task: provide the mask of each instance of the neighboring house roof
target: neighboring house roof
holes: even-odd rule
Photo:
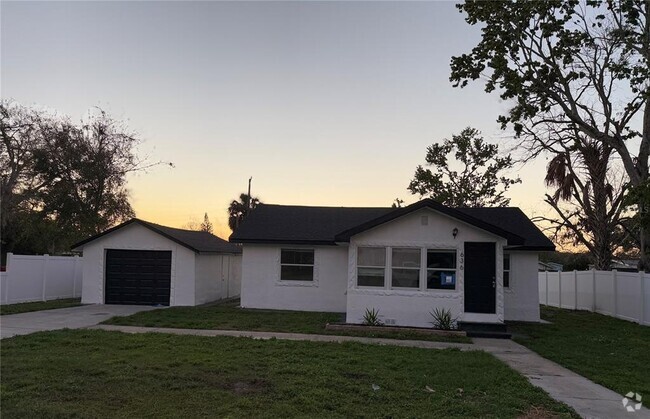
[[[553,250],[554,246],[519,208],[450,208],[430,199],[426,199],[402,208],[311,207],[261,204],[246,218],[242,224],[230,238],[230,242],[243,243],[321,244],[328,245],[348,241],[354,235],[422,208],[429,208],[507,239],[509,248],[525,250]]]
[[[558,263],[550,262],[544,262],[538,261],[539,270],[544,271],[558,272],[562,272],[563,270],[563,265]]]
[[[132,224],[138,224],[179,244],[197,253],[241,253],[241,247],[220,238],[210,233],[202,231],[187,230],[169,227],[156,224],[135,218],[132,219],[98,234],[73,245],[72,249],[79,248],[108,234]]]

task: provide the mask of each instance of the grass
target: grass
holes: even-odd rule
[[[82,305],[79,298],[72,298],[70,299],[60,299],[41,302],[31,302],[14,304],[4,305],[0,305],[0,315],[8,315],[36,311],[46,310],[70,307],[78,306]]]
[[[464,336],[452,336],[428,335],[406,331],[395,332],[337,331],[327,330],[324,326],[328,323],[336,323],[344,320],[344,313],[334,313],[249,309],[238,308],[239,300],[229,301],[194,307],[174,307],[138,313],[130,316],[120,317],[113,317],[103,323],[107,324],[133,326],[199,329],[211,329],[282,332],[293,333],[341,335],[400,339],[471,343],[471,339]]]
[[[541,313],[543,319],[553,324],[534,324],[514,323],[507,326],[513,334],[513,339],[549,359],[621,394],[633,391],[640,393],[643,397],[650,396],[650,327],[640,325],[611,317],[584,311],[573,311],[542,306]]]
[[[134,335],[97,330],[63,330],[16,337],[2,341],[1,385],[0,400],[3,416],[15,418],[50,417],[395,417],[576,417],[574,412],[531,385],[527,380],[490,355],[481,351],[435,350],[349,343],[322,343],[276,340],[262,341],[245,338],[181,336],[153,333]]]

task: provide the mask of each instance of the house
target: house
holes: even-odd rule
[[[82,304],[128,304],[190,306],[239,295],[241,268],[241,248],[206,232],[185,230],[163,226],[134,218],[74,245],[73,250],[83,254]]]
[[[539,264],[539,268],[538,268],[540,272],[548,271],[551,272],[562,272],[563,270],[563,265],[558,263],[552,262],[544,262],[540,261]]]
[[[360,208],[259,205],[230,238],[230,242],[243,244],[241,306],[252,308],[345,312],[348,323],[361,323],[366,309],[377,309],[386,324],[429,327],[432,319],[430,313],[436,307],[448,309],[463,322],[501,323],[505,320],[539,321],[538,276],[538,252],[554,249],[554,244],[517,208],[449,208],[429,198],[403,208]]]

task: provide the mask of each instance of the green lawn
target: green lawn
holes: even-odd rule
[[[643,397],[650,396],[650,327],[644,326],[602,315],[583,311],[573,311],[542,306],[542,319],[552,322],[552,324],[532,324],[516,323],[507,325],[514,339],[545,357],[621,394],[633,391],[640,393]]]
[[[61,299],[42,302],[33,302],[4,305],[0,305],[0,315],[6,315],[22,313],[26,312],[46,310],[62,308],[78,306],[81,305],[79,297],[72,299]]]
[[[2,341],[0,401],[4,417],[369,417],[567,417],[576,415],[567,407],[554,401],[540,389],[534,387],[524,378],[490,355],[481,351],[435,350],[349,343],[322,343],[276,340],[263,341],[246,338],[181,336],[165,334],[127,334],[97,330],[63,330],[16,337]]]
[[[107,324],[150,327],[160,327],[202,329],[214,329],[285,332],[292,333],[321,334],[376,337],[468,343],[472,343],[469,338],[462,336],[449,336],[427,335],[411,332],[354,332],[332,331],[325,329],[326,323],[336,323],[344,320],[344,314],[340,313],[307,312],[274,310],[244,309],[238,307],[239,301],[232,301],[193,307],[174,307],[138,313],[124,317],[113,317],[103,323]]]

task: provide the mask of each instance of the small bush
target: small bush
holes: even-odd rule
[[[378,326],[383,325],[383,323],[379,318],[379,311],[373,308],[371,309],[366,308],[363,318],[363,323],[364,325],[373,326]]]
[[[444,330],[453,330],[457,328],[457,317],[452,316],[451,310],[447,309],[439,308],[434,308],[430,313],[433,319],[432,324],[434,328]]]

